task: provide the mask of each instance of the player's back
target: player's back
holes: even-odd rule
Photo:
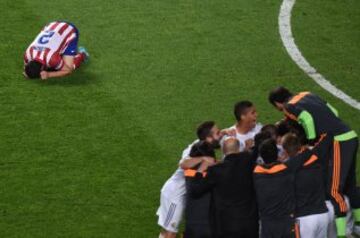
[[[209,191],[196,198],[187,193],[186,195],[185,224],[184,238],[193,238],[195,237],[208,238],[212,237],[211,233],[210,216],[211,212],[210,211],[211,195],[210,191]],[[215,152],[213,147],[209,144],[203,141],[199,141],[192,146],[190,153],[191,157],[205,156],[209,156],[215,158]],[[185,171],[186,185],[187,192],[192,187],[193,183],[196,183],[196,178],[195,178],[197,170],[200,165],[197,165],[193,168]]]
[[[68,41],[75,37],[74,35],[76,31],[76,28],[72,25],[66,22],[55,21],[48,24],[44,27],[34,40],[31,45],[33,46],[40,47],[48,48],[51,50],[61,50],[66,43]]]
[[[24,62],[27,63],[30,61],[35,60],[49,67],[52,67],[56,64],[49,61],[55,56],[59,57],[63,53],[70,42],[76,38],[78,33],[76,27],[69,23],[65,22],[58,21],[54,21],[46,25],[36,37],[34,41],[30,44],[26,51],[24,55]]]
[[[270,165],[257,165],[254,170],[254,183],[258,205],[259,213],[261,219],[277,219],[288,218],[294,216],[295,206],[294,176],[292,172],[288,170],[287,166],[278,162]]]
[[[296,207],[296,217],[318,214],[327,212],[325,201],[325,195],[324,182],[322,173],[322,169],[321,165],[319,161],[314,161],[316,162],[306,164],[300,169],[297,172],[295,176],[295,185]],[[308,161],[311,162],[311,160]]]
[[[338,135],[350,131],[350,128],[339,118],[337,116],[331,109],[327,102],[322,99],[318,96],[314,94],[307,92],[303,92],[295,96],[287,103],[286,108],[290,113],[295,112],[301,113],[301,111],[306,111],[311,114],[312,118],[313,118],[317,135],[330,132],[334,135]]]

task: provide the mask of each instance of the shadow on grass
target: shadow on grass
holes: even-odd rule
[[[70,76],[65,77],[61,78],[52,78],[45,81],[39,80],[33,80],[34,82],[43,86],[62,86],[66,87],[79,86],[83,86],[87,85],[94,84],[99,80],[98,76],[89,70],[89,65],[86,65],[86,67],[81,67],[73,72]]]

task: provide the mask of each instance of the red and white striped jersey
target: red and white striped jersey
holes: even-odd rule
[[[34,60],[41,63],[47,68],[59,70],[63,67],[64,63],[62,55],[71,41],[77,37],[77,32],[75,27],[70,24],[65,22],[56,21],[50,23],[45,26],[35,39],[29,46],[26,51],[24,55],[24,64]]]

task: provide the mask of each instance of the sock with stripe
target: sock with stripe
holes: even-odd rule
[[[77,54],[74,58],[74,67],[75,69],[79,68],[81,64],[86,58],[86,57],[85,53],[81,53]]]
[[[335,219],[336,226],[337,230],[337,237],[346,237],[346,217],[339,217]]]

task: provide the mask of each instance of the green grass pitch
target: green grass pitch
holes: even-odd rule
[[[359,112],[333,97],[319,87],[292,62],[281,43],[277,25],[280,0],[229,0],[225,1],[157,0],[148,1],[132,0],[122,1],[76,0],[56,1],[34,0],[2,0],[0,12],[0,98],[1,102],[0,123],[0,237],[72,238],[109,237],[136,238],[157,237],[158,231],[155,213],[159,203],[160,188],[176,168],[182,149],[195,138],[194,130],[199,122],[213,118],[222,127],[233,124],[232,106],[240,99],[250,99],[257,105],[260,123],[276,122],[282,116],[267,103],[267,92],[276,85],[285,85],[294,91],[310,90],[322,96],[339,109],[341,117],[360,134]],[[359,33],[360,13],[360,1],[322,0],[317,1],[305,0],[296,3],[292,20],[294,34],[297,43],[311,64],[333,83],[358,100],[360,89]],[[84,45],[91,54],[90,63],[68,78],[50,80],[46,82],[24,80],[22,74],[23,52],[45,23],[58,18],[73,22],[80,30],[80,45]]]

